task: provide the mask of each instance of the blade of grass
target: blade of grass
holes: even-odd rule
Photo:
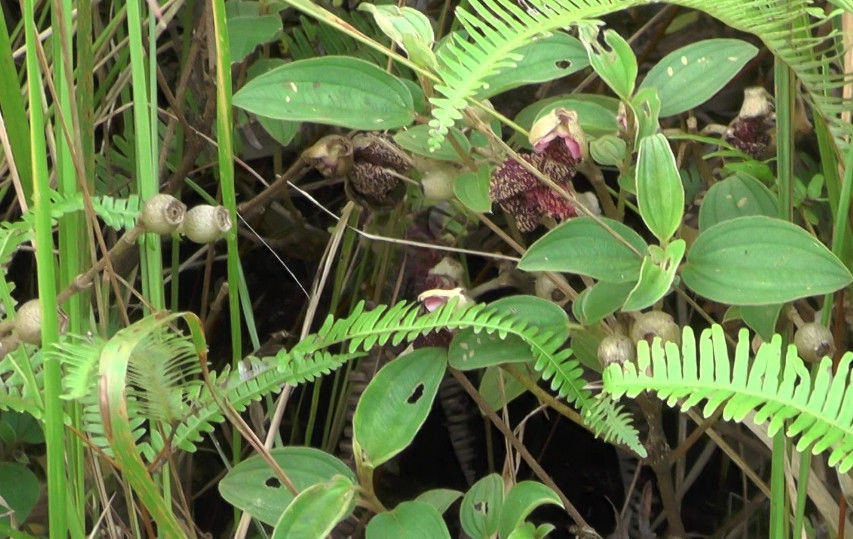
[[[33,0],[24,0],[22,18],[24,26],[26,47],[27,88],[30,116],[29,120],[31,173],[33,178],[34,198],[37,276],[41,314],[42,347],[48,347],[58,340],[59,331],[56,307],[56,284],[54,270],[53,242],[51,216],[51,206],[44,126],[41,71],[36,52],[36,30]],[[67,486],[64,457],[64,423],[62,405],[60,400],[61,386],[59,359],[49,356],[44,358],[44,398],[45,402],[44,431],[47,450],[47,476],[49,532],[51,538],[65,538],[67,533],[66,490]]]
[[[12,54],[11,43],[6,24],[5,17],[0,17],[0,72],[5,74],[0,80],[0,109],[6,121],[6,129],[19,177],[25,204],[29,204],[33,195],[32,167],[30,161],[30,143],[27,129],[28,123],[15,63]]]
[[[227,248],[227,278],[232,361],[232,368],[237,370],[242,354],[242,341],[239,306],[239,276],[240,272],[239,255],[237,247],[237,227],[239,223],[236,212],[236,196],[234,183],[232,131],[233,127],[231,99],[232,91],[230,49],[224,4],[223,0],[211,1],[216,52],[216,121],[218,167],[223,206],[228,210],[232,226],[225,236]],[[232,453],[235,465],[239,461],[241,450],[241,437],[238,429],[235,425],[233,432]],[[235,521],[240,512],[235,509]]]
[[[133,121],[136,158],[137,187],[141,200],[147,200],[159,191],[159,182],[155,171],[156,155],[155,141],[157,137],[155,127],[150,124],[150,103],[141,30],[142,22],[138,0],[128,0],[127,5],[128,44],[130,52],[131,84],[133,99]],[[162,257],[160,239],[156,234],[147,233],[141,236],[140,256],[142,272],[143,293],[154,310],[159,310],[165,307],[162,277]],[[149,60],[155,62],[152,50]]]
[[[66,125],[65,129],[78,135],[74,140],[80,142],[79,125],[76,120],[76,104],[74,100],[71,29],[72,25],[71,14],[73,9],[70,0],[53,1],[52,10],[54,34],[53,39],[53,77],[58,99],[54,106],[55,120],[53,125],[60,126],[64,120],[75,125]],[[65,214],[58,222],[59,256],[59,276],[61,285],[69,284],[87,263],[87,250],[80,247],[87,244],[83,217],[79,211]],[[84,455],[82,441],[77,437],[70,437],[68,446],[69,476],[69,527],[73,536],[82,537],[82,524],[85,520],[84,479]],[[77,176],[72,158],[71,142],[64,136],[58,136],[56,141],[58,158],[55,164],[59,191],[64,196],[70,198],[78,194]],[[89,307],[88,294],[76,294],[67,301],[67,312],[69,316],[69,330],[77,334],[84,333],[84,325],[89,319]],[[69,409],[72,423],[76,429],[82,430],[81,409],[75,402]]]

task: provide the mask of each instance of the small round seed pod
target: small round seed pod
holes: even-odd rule
[[[832,357],[835,351],[835,346],[833,337],[831,333],[826,327],[821,324],[812,322],[805,324],[796,331],[794,339],[798,354],[804,361],[813,362],[819,362],[823,357],[827,356]]]
[[[41,319],[40,304],[38,299],[33,299],[22,304],[18,309],[14,318],[14,330],[19,340],[31,344],[41,344]]]
[[[160,193],[155,195],[146,201],[140,213],[139,221],[146,231],[160,235],[167,235],[175,232],[183,220],[186,213],[186,206],[174,197],[165,193]]]
[[[645,340],[651,344],[655,337],[660,337],[663,342],[672,342],[679,346],[681,343],[681,331],[678,325],[674,321],[670,314],[660,311],[651,311],[642,314],[635,320],[630,333],[631,340],[636,343],[641,340]]]
[[[628,336],[621,334],[613,334],[604,338],[600,343],[597,350],[597,356],[603,368],[605,368],[609,365],[615,363],[620,365],[634,360],[636,356],[635,343]]]
[[[186,215],[180,228],[180,232],[186,236],[192,241],[201,244],[213,242],[223,237],[226,232],[231,228],[232,224],[227,209],[222,206],[198,205],[189,210]]]
[[[13,321],[14,333],[21,342],[37,345],[41,345],[41,311],[39,299],[37,298],[23,303],[17,310]],[[68,324],[68,316],[57,307],[58,327],[59,333],[64,333]]]
[[[458,173],[457,169],[452,166],[444,164],[432,163],[424,172],[421,182],[422,187],[425,197],[430,200],[440,201],[449,200],[454,197],[454,181]]]

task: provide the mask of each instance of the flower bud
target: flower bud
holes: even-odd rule
[[[348,138],[338,135],[328,135],[319,140],[302,154],[303,159],[325,177],[343,177],[351,170],[353,159],[353,145]]]
[[[183,220],[186,212],[186,206],[174,197],[170,195],[162,193],[158,193],[146,201],[143,206],[139,216],[139,220],[145,231],[161,235],[167,235],[176,231]]]
[[[826,327],[821,324],[812,322],[805,324],[797,330],[794,336],[794,341],[798,354],[804,361],[811,362],[819,362],[823,357],[827,356],[832,357],[835,351],[835,346],[834,339],[830,331]]]
[[[726,141],[745,153],[757,159],[763,159],[771,155],[775,147],[774,135],[775,119],[770,94],[762,87],[753,87],[744,89],[744,98],[740,112],[736,118],[729,124],[724,136]]]
[[[621,165],[624,161],[627,149],[626,141],[614,135],[604,135],[590,142],[589,146],[589,150],[592,157],[596,162],[603,165],[616,166]]]
[[[426,290],[418,295],[418,299],[423,305],[427,312],[432,312],[455,298],[457,300],[456,307],[457,308],[471,304],[473,300],[469,298],[462,287],[458,287],[450,290],[436,289]]]
[[[232,225],[228,211],[224,206],[214,206],[203,204],[194,207],[187,212],[180,229],[181,233],[188,237],[191,241],[202,244],[212,242],[222,238]]]
[[[535,121],[529,133],[529,141],[533,146],[534,152],[541,153],[550,146],[551,142],[560,138],[572,159],[576,162],[583,160],[588,154],[588,150],[585,135],[578,121],[577,112],[559,107],[552,110]]]
[[[645,340],[651,344],[655,337],[660,337],[663,342],[672,342],[679,346],[681,343],[681,331],[678,325],[674,321],[670,314],[660,311],[651,311],[642,314],[635,320],[630,333],[631,340],[636,343],[641,340]]]

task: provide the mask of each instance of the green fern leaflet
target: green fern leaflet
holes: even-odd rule
[[[684,410],[706,399],[703,411],[706,418],[723,404],[723,419],[741,421],[753,411],[753,421],[759,425],[769,420],[768,433],[771,437],[788,423],[785,432],[788,437],[799,437],[796,447],[801,453],[810,447],[813,454],[830,451],[828,463],[844,474],[853,466],[853,386],[848,381],[853,352],[845,353],[838,366],[837,375],[833,376],[831,359],[825,358],[811,374],[790,344],[783,355],[781,336],[775,335],[769,343],[763,343],[751,360],[749,333],[744,329],[739,333],[733,363],[730,358],[723,331],[719,324],[703,331],[698,341],[690,327],[684,327],[681,351],[673,342],[662,346],[659,339],[650,346],[644,340],[638,343],[637,364],[610,365],[603,373],[604,388],[615,398],[625,395],[632,397],[643,391],[654,391],[671,406],[676,404]]]

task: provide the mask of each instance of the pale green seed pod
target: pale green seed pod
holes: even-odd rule
[[[614,334],[603,338],[596,352],[603,369],[609,365],[615,363],[620,365],[626,362],[634,361],[636,356],[635,343],[627,336],[620,334]]]
[[[171,234],[176,231],[182,222],[186,213],[186,206],[174,197],[170,195],[162,193],[158,193],[145,202],[139,216],[139,221],[145,231],[161,235],[166,235]]]
[[[674,321],[670,314],[660,311],[651,311],[641,314],[635,321],[630,332],[631,340],[636,343],[641,340],[645,340],[651,343],[655,337],[660,337],[663,342],[672,342],[679,346],[681,343],[681,331],[678,325]]]
[[[39,299],[33,299],[22,304],[18,309],[13,320],[14,324],[14,330],[19,340],[23,342],[36,345],[41,344],[41,313]]]
[[[232,223],[227,209],[223,206],[197,205],[187,212],[179,231],[192,241],[201,244],[213,242],[221,238],[230,230]]]
[[[794,342],[796,346],[798,354],[804,361],[813,362],[819,362],[823,357],[827,356],[832,357],[835,351],[835,346],[834,339],[831,332],[826,327],[821,324],[812,322],[805,324],[797,330],[794,336]]]

